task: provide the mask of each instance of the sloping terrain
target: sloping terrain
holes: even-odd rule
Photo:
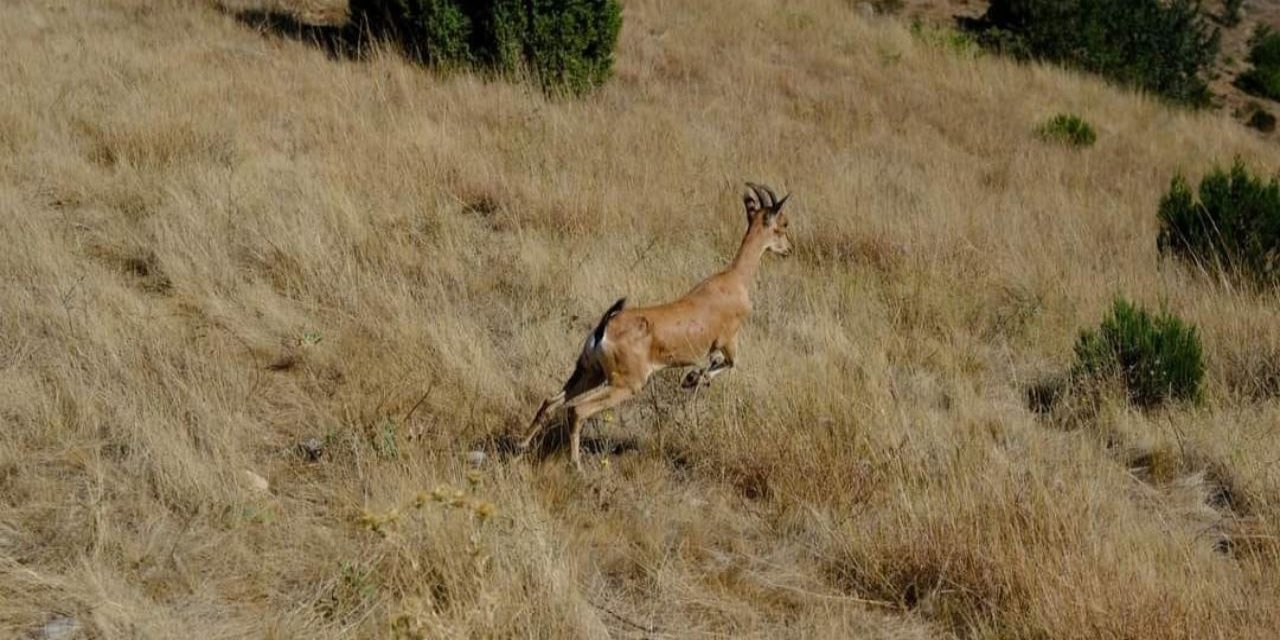
[[[1248,60],[1251,37],[1259,26],[1280,29],[1280,0],[1250,0],[1242,5],[1240,20],[1234,24],[1226,24],[1222,18],[1223,3],[1218,0],[1201,3],[1206,20],[1220,32],[1220,47],[1218,59],[1209,72],[1209,84],[1213,97],[1213,106],[1245,123],[1257,109],[1273,114],[1280,106],[1274,100],[1250,95],[1234,85],[1236,78],[1251,66]],[[986,0],[901,0],[887,3],[863,3],[872,9],[874,15],[888,16],[946,27],[954,27],[958,20],[979,18],[985,13],[989,4]],[[1274,138],[1274,132],[1256,134]]]
[[[844,0],[743,0],[732,4],[629,0],[613,81],[581,101],[549,100],[527,85],[423,70],[390,53],[325,48],[242,12],[283,10],[312,21],[341,14],[341,4],[14,0],[0,4],[0,636],[24,636],[50,623],[98,638],[534,637],[1269,638],[1279,626],[1280,300],[1158,258],[1156,204],[1176,171],[1194,176],[1238,156],[1268,174],[1280,166],[1275,147],[1222,115],[1172,109],[1084,76],[936,47],[893,20],[864,20]],[[570,473],[565,456],[510,458],[500,445],[567,376],[583,335],[616,297],[644,304],[673,297],[729,260],[744,227],[739,189],[750,178],[790,192],[796,255],[763,265],[738,367],[695,395],[679,390],[680,372],[660,374],[642,397],[591,428],[585,476]],[[1067,370],[1078,330],[1094,325],[1119,293],[1197,324],[1209,359],[1205,403],[1141,412],[1114,398],[1066,415],[1039,416],[1026,406],[1027,387]],[[1038,141],[1034,126],[1059,111],[1079,112],[1099,129],[1095,147],[1077,151]]]

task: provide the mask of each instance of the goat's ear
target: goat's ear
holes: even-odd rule
[[[743,201],[748,223],[748,226],[750,226],[763,208],[758,195],[749,185],[743,196]]]

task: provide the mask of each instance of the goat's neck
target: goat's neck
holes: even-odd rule
[[[743,287],[749,290],[766,248],[766,238],[762,228],[753,225],[744,237],[738,251],[726,272],[740,282]]]

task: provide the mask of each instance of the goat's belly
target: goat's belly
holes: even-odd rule
[[[696,364],[706,357],[711,349],[713,341],[710,337],[702,336],[686,336],[685,339],[659,345],[656,351],[656,360],[665,366],[686,366]]]

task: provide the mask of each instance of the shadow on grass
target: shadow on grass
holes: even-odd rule
[[[364,35],[359,28],[349,23],[341,26],[312,24],[301,21],[288,13],[260,10],[233,10],[220,6],[221,11],[233,17],[236,21],[265,35],[283,38],[305,43],[321,49],[331,58],[337,60],[347,60],[360,59],[371,47],[371,40]]]
[[[584,425],[581,447],[584,454],[617,456],[626,453],[639,450],[639,441],[633,437],[618,438],[614,437],[588,435],[595,425],[589,422]],[[534,460],[541,462],[553,454],[562,451],[568,453],[569,431],[567,423],[561,420],[547,426],[534,440],[527,454]],[[512,457],[520,454],[519,439],[511,435],[503,435],[493,439],[484,447],[504,458]]]

